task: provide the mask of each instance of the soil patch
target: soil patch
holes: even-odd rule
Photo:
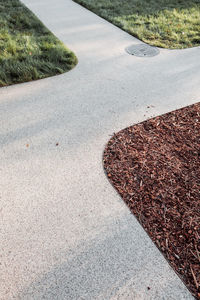
[[[154,242],[195,297],[200,300],[200,103],[198,103],[143,122],[125,129],[114,135],[107,144],[104,154],[104,165],[108,178],[127,204]]]

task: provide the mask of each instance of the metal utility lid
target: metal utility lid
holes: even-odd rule
[[[150,46],[151,45],[143,44],[139,44],[135,45],[132,45],[128,47],[125,49],[129,54],[140,57],[152,57],[158,55],[160,51],[159,50],[158,48]]]

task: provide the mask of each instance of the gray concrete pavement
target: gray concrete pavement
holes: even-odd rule
[[[39,81],[7,87],[0,90],[0,142],[1,146],[0,161],[0,299],[138,299],[177,300],[193,298],[133,216],[108,181],[102,168],[102,154],[105,144],[113,133],[123,128],[146,119],[199,101],[200,89],[200,48],[173,51],[161,50],[158,56],[151,58],[139,58],[128,55],[123,49],[131,44],[141,42],[93,14],[70,0],[22,0],[26,5],[63,41],[75,52],[79,60],[77,67],[68,73]],[[148,109],[149,104],[154,106]]]

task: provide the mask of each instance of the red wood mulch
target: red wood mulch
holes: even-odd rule
[[[109,179],[157,246],[186,285],[194,296],[200,300],[200,103],[182,109],[148,120],[144,122],[125,129],[114,135],[108,143],[104,153],[104,166]]]

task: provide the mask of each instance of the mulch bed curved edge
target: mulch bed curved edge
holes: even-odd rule
[[[200,300],[200,102],[193,105],[162,115],[135,125],[122,130],[112,137],[105,148],[103,160],[105,170],[110,181],[116,189],[156,245],[186,285],[194,297]]]

